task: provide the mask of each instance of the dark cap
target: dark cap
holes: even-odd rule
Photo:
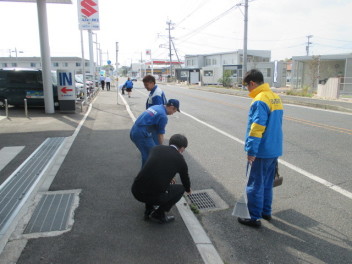
[[[167,106],[172,106],[176,107],[177,111],[180,112],[179,106],[180,104],[178,100],[176,99],[169,99],[167,103]]]

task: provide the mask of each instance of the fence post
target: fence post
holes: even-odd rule
[[[7,99],[3,100],[5,101],[5,113],[7,119],[9,117],[8,112],[8,106]]]
[[[28,119],[28,112],[27,99],[24,99],[25,115]]]

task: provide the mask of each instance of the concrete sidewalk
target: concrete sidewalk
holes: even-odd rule
[[[177,217],[175,222],[165,225],[143,220],[144,205],[136,201],[133,197],[130,190],[132,182],[140,167],[140,154],[129,139],[129,132],[132,122],[124,105],[116,105],[116,92],[102,91],[97,97],[87,118],[72,144],[48,191],[61,191],[80,190],[79,203],[74,215],[72,229],[59,235],[55,231],[51,234],[46,233],[44,238],[39,232],[30,236],[21,234],[26,224],[23,220],[12,236],[2,255],[2,263],[33,263],[98,263],[188,263],[195,264],[204,262],[189,232],[176,207],[169,212]],[[24,219],[30,219],[28,214]],[[46,127],[51,126],[49,121]],[[16,257],[21,254],[16,262]]]

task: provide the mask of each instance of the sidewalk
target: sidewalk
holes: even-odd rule
[[[32,240],[17,231],[12,236],[6,250],[7,263],[14,263],[15,255],[20,253],[20,245],[25,246],[17,262],[26,264],[49,263],[137,263],[155,264],[162,263],[185,263],[196,264],[204,263],[201,256],[176,207],[169,212],[175,216],[177,220],[172,223],[165,225],[143,220],[144,205],[135,200],[130,191],[131,184],[140,167],[139,153],[129,138],[129,130],[132,125],[132,121],[127,112],[125,106],[116,104],[116,91],[102,91],[96,99],[90,113],[69,150],[67,155],[51,185],[48,191],[59,191],[80,190],[78,206],[74,213],[74,222],[71,230],[62,234],[50,237],[41,237],[40,233],[35,234],[39,237]],[[56,127],[56,131],[60,134],[60,129]]]

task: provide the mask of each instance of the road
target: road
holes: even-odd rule
[[[214,93],[174,86],[161,86],[167,97],[179,99],[181,112],[169,117],[166,135],[166,140],[174,133],[183,133],[189,138],[189,146],[185,154],[190,170],[193,190],[212,189],[229,205],[228,209],[199,214],[198,218],[219,252],[225,263],[352,263],[352,182],[351,178],[352,164],[350,160],[352,149],[352,114],[342,113],[291,105],[284,105],[284,154],[281,158],[280,171],[284,178],[283,185],[275,189],[273,208],[273,221],[270,223],[263,220],[263,226],[259,230],[240,225],[231,214],[234,203],[242,193],[245,182],[245,171],[246,157],[243,147],[250,98],[239,97],[231,95]],[[147,93],[140,82],[136,82],[131,98],[124,97],[136,117],[144,110]]]

